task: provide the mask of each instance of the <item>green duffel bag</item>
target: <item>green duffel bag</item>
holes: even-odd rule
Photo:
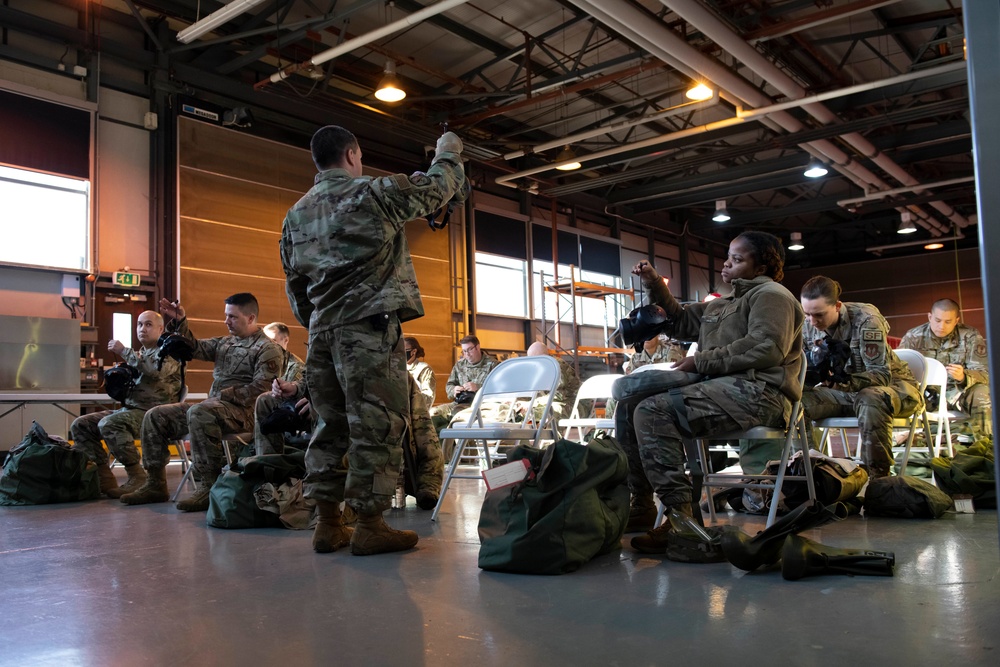
[[[73,449],[65,440],[49,436],[37,422],[33,422],[29,431],[21,442],[8,453],[0,477],[0,505],[30,505],[69,502],[97,499],[100,495],[97,468],[82,451]]]
[[[948,495],[930,483],[920,478],[904,475],[902,476],[883,477],[870,480],[864,495],[864,510],[866,515],[900,518],[938,518],[953,507],[953,501]]]
[[[259,508],[255,494],[257,487],[265,483],[279,485],[292,477],[301,478],[305,476],[304,459],[305,453],[300,451],[290,454],[278,454],[248,457],[239,460],[227,467],[212,486],[209,496],[209,507],[206,517],[206,524],[213,527],[232,529],[272,527],[283,527],[278,514]]]
[[[543,450],[521,445],[507,453],[508,462],[527,459],[533,476],[515,484],[488,491],[484,500],[478,527],[481,543],[478,566],[486,570],[531,574],[560,574],[574,571],[593,558],[619,548],[629,513],[629,491],[626,483],[627,457],[613,438],[592,439],[588,446],[561,439]]]
[[[965,494],[972,496],[974,505],[977,509],[989,509],[997,507],[994,459],[994,453],[991,440],[982,440],[964,449],[958,450],[953,458],[937,457],[931,460],[934,478],[939,488],[950,495]]]

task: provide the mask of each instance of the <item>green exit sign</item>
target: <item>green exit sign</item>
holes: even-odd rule
[[[115,272],[113,275],[113,281],[115,285],[126,287],[136,287],[140,285],[140,275],[136,273],[120,272]]]

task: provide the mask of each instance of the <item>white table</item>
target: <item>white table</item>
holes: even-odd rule
[[[104,393],[37,393],[25,392],[21,393],[5,392],[0,392],[0,405],[9,405],[13,406],[0,414],[1,418],[30,404],[48,404],[56,407],[74,417],[80,416],[65,407],[67,405],[94,405],[114,407],[119,403]],[[189,393],[185,398],[185,402],[194,402],[204,400],[209,396],[205,393]]]

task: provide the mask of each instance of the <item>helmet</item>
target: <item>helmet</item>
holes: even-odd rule
[[[140,375],[139,370],[122,362],[104,371],[104,387],[106,392],[110,397],[119,402],[124,403],[133,389]]]
[[[187,337],[175,332],[163,333],[158,340],[159,350],[157,354],[158,360],[158,369],[162,368],[163,360],[167,357],[171,357],[183,363],[192,360],[195,348],[195,344]]]

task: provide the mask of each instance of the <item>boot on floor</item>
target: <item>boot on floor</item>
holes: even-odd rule
[[[318,553],[328,553],[350,544],[353,529],[345,525],[339,502],[316,500],[318,521],[315,527],[312,542],[313,549]]]
[[[119,498],[124,495],[136,491],[143,486],[147,479],[146,473],[140,464],[137,463],[126,467],[126,471],[128,476],[127,481],[122,485],[105,492],[106,495],[112,498]]]
[[[358,521],[351,538],[351,551],[353,555],[368,555],[407,550],[413,548],[418,542],[417,532],[395,530],[386,524],[381,513],[372,515],[358,515]]]
[[[97,467],[100,493],[110,497],[116,497],[110,494],[119,487],[117,479],[112,471],[108,462],[102,464],[98,464]]]
[[[818,501],[811,503],[803,503],[778,520],[770,527],[752,537],[737,528],[723,534],[721,544],[724,554],[731,564],[746,571],[753,571],[759,567],[772,565],[780,559],[782,547],[786,538],[790,535],[834,521],[844,519],[848,514],[846,506],[839,502],[826,507]]]
[[[178,510],[186,512],[204,512],[208,510],[209,506],[209,497],[211,489],[215,481],[218,477],[218,473],[205,478],[200,481],[194,493],[186,498],[179,501],[175,505]]]
[[[895,558],[893,552],[837,548],[821,544],[797,535],[791,535],[785,540],[781,557],[783,578],[787,580],[797,580],[805,577],[826,574],[837,574],[879,576],[892,576]]]
[[[166,471],[165,467],[144,470],[146,474],[146,482],[134,492],[122,495],[119,499],[122,503],[129,505],[136,505],[165,502],[169,500],[169,492],[166,479]]]

